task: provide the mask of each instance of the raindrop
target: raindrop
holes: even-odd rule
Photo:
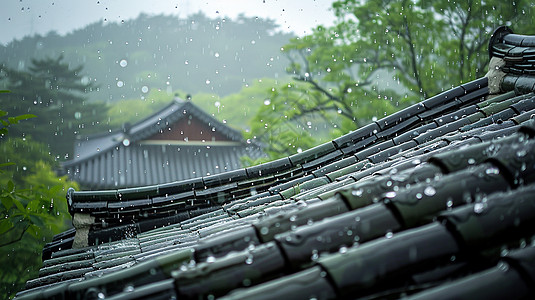
[[[472,165],[476,163],[474,162],[476,162],[474,158],[469,158],[468,160],[468,164]]]
[[[264,101],[264,105],[270,105],[271,104],[271,100],[269,99],[265,99]]]
[[[123,145],[127,147],[128,146],[130,145],[130,140],[128,139],[124,139],[122,143],[123,143]]]
[[[429,186],[424,189],[424,194],[431,197],[432,196],[436,194],[436,191],[434,187],[430,186]]]
[[[220,54],[217,52],[213,55],[217,58],[219,58]]]
[[[450,209],[451,209],[453,205],[453,201],[452,200],[448,200],[447,203],[447,208]]]
[[[363,190],[364,189],[360,188],[356,190],[354,190],[352,191],[352,195],[357,197],[361,197],[363,194]]]
[[[518,157],[522,157],[526,156],[527,152],[525,149],[524,149],[517,151],[516,154]]]
[[[124,82],[120,80],[118,81],[117,81],[116,85],[118,86],[116,87],[120,87],[119,88],[124,86]]]
[[[147,93],[149,90],[150,89],[146,86],[143,86],[141,89],[141,90],[143,93]]]
[[[211,83],[211,81],[207,79],[205,82],[207,85]]]
[[[105,297],[104,293],[101,292],[97,294],[98,299],[105,299]]]
[[[489,175],[493,174],[497,174],[496,175],[500,173],[499,169],[494,167],[490,168],[489,168],[485,170],[485,173]]]
[[[422,199],[423,195],[421,193],[417,193],[416,196],[417,199]]]
[[[130,292],[134,291],[134,287],[131,285],[127,285],[124,289],[123,291],[126,292]]]
[[[385,235],[386,238],[389,239],[393,237],[393,233],[391,232],[387,232]]]
[[[124,66],[125,68],[128,64],[127,60],[124,59],[120,61],[119,64],[120,66],[124,68]]]
[[[343,246],[339,248],[339,253],[344,254],[346,253],[348,249],[346,248],[348,247]]]
[[[248,255],[245,261],[245,263],[249,265],[253,263],[253,257],[251,254],[249,257]]]
[[[395,198],[397,194],[395,193],[397,192],[391,191],[389,193],[388,191],[385,195],[385,197],[390,199]]]
[[[475,203],[474,207],[474,211],[476,214],[480,214],[481,213],[485,210],[486,206],[486,203]]]
[[[206,260],[207,263],[211,263],[215,262],[216,258],[213,256],[208,256]]]
[[[500,261],[497,266],[499,270],[500,270],[504,272],[508,271],[509,269],[509,265],[506,263],[502,261]]]

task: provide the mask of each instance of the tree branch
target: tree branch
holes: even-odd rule
[[[27,225],[22,231],[20,235],[17,239],[12,240],[6,243],[0,244],[0,247],[2,247],[10,245],[15,243],[21,240],[24,234],[29,227],[29,225]],[[14,226],[13,228],[15,228]]]

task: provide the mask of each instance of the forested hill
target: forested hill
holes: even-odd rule
[[[71,66],[84,65],[83,75],[85,80],[92,80],[98,87],[86,95],[92,100],[115,101],[121,99],[139,98],[152,89],[158,89],[170,91],[180,90],[193,94],[203,92],[213,93],[223,96],[239,91],[241,87],[255,78],[284,76],[284,68],[288,65],[287,59],[280,56],[280,49],[293,36],[278,32],[277,26],[273,21],[246,17],[211,19],[200,13],[183,19],[174,16],[162,15],[149,16],[142,14],[138,18],[117,23],[105,21],[91,24],[84,28],[63,36],[52,32],[44,36],[33,36],[14,41],[4,46],[0,44],[0,62],[12,68],[26,68],[32,58],[57,57],[62,54]]]

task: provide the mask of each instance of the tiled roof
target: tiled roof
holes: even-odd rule
[[[248,156],[254,159],[264,156],[259,146],[253,143],[248,143],[244,140],[239,132],[225,125],[203,111],[191,102],[175,98],[170,104],[158,112],[135,124],[109,133],[84,137],[75,143],[75,156],[73,160],[63,163],[63,167],[70,178],[89,188],[96,189],[122,188],[127,187],[149,185],[179,181],[209,174],[217,174],[241,168],[241,157]],[[196,142],[165,141],[148,143],[144,140],[159,133],[166,132],[167,128],[192,115],[206,126],[209,131],[224,137],[226,141],[213,142],[209,140]]]
[[[533,298],[535,278],[535,250],[533,237],[535,233],[535,94],[528,71],[515,72],[517,62],[530,61],[529,50],[535,49],[535,37],[517,36],[502,27],[491,39],[491,71],[487,76],[454,88],[327,143],[295,155],[258,166],[177,183],[121,190],[83,192],[70,190],[67,197],[76,228],[56,237],[43,251],[43,267],[38,278],[27,281],[27,289],[19,294],[19,299],[143,299],[214,299],[283,299],[394,298],[405,297],[421,299],[458,298]],[[514,60],[507,59],[519,46],[526,55]],[[508,54],[500,57],[497,52],[506,47]]]

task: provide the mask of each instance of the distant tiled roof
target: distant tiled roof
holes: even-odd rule
[[[339,299],[369,298],[374,299],[407,297],[415,299],[466,298],[533,298],[535,289],[535,250],[533,238],[535,231],[535,97],[529,67],[516,66],[531,61],[531,50],[535,49],[535,37],[514,35],[503,27],[491,39],[492,68],[487,76],[452,89],[368,125],[332,141],[295,155],[258,166],[181,182],[129,189],[87,192],[70,190],[67,197],[76,228],[57,236],[43,251],[43,267],[38,278],[27,281],[27,290],[19,292],[19,299],[144,299]],[[498,50],[506,48],[508,53],[498,55]]]
[[[240,158],[246,156],[256,159],[264,155],[259,146],[253,143],[247,143],[242,137],[240,132],[225,125],[203,111],[191,102],[175,98],[168,106],[138,123],[110,133],[83,137],[75,143],[75,156],[73,160],[63,163],[63,167],[70,178],[89,188],[98,189],[118,188],[166,183],[188,179],[210,174],[217,174],[241,168]],[[189,116],[193,116],[209,128],[211,132],[225,137],[226,141],[219,141],[215,143],[209,140],[200,142],[189,141],[178,144],[170,143],[166,140],[159,143],[146,143],[145,139],[165,131],[170,126]]]

